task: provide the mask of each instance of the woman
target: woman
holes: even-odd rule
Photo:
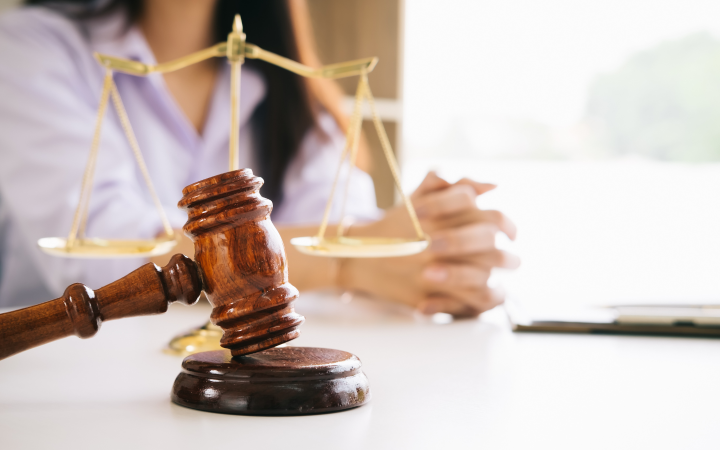
[[[144,260],[69,260],[43,255],[34,244],[42,236],[63,236],[68,231],[79,194],[80,180],[91,137],[104,70],[92,59],[93,51],[150,63],[168,61],[225,40],[235,13],[241,14],[249,41],[265,49],[308,64],[317,64],[310,42],[310,29],[304,1],[158,0],[59,1],[29,0],[34,5],[9,13],[0,20],[0,121],[7,131],[0,135],[0,243],[1,254],[0,306],[36,303],[57,297],[68,284],[79,281],[96,288],[127,274]],[[301,289],[328,287],[363,290],[376,296],[413,305],[426,313],[442,312],[474,316],[501,303],[502,297],[486,285],[492,267],[516,267],[517,258],[494,248],[494,234],[500,230],[514,239],[514,225],[498,212],[478,210],[474,198],[494,187],[465,179],[452,185],[431,173],[412,196],[425,231],[433,238],[430,250],[410,258],[335,260],[303,256],[288,245],[289,238],[315,233],[330,189],[347,119],[339,112],[339,90],[331,83],[307,80],[259,61],[247,61],[242,71],[241,118],[241,167],[250,167],[267,181],[261,192],[276,203],[272,218],[287,245],[291,282]],[[174,73],[144,77],[114,74],[159,197],[175,229],[181,228],[186,218],[175,206],[185,185],[227,170],[229,69],[221,60],[209,60]],[[115,114],[108,113],[105,122],[86,234],[110,238],[148,238],[161,232],[162,226],[145,191]],[[403,208],[390,209],[382,218],[375,205],[371,179],[361,171],[353,175],[347,212],[361,223],[349,229],[349,235],[413,235]],[[192,247],[185,237],[177,250],[192,255]]]

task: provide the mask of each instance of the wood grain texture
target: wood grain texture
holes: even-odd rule
[[[311,18],[319,58],[325,64],[373,56],[379,57],[379,63],[369,77],[373,95],[378,98],[401,99],[402,95],[403,62],[403,26],[404,0],[308,0],[308,7]],[[388,208],[394,206],[397,200],[394,182],[380,145],[375,129],[371,121],[365,120],[363,124],[363,132],[368,141],[370,153],[370,167],[364,167],[372,178],[375,186],[377,205],[382,208]],[[383,121],[397,159],[402,159],[401,143],[401,122],[389,121]],[[357,87],[358,77],[351,77],[337,80],[346,95],[354,96]]]
[[[73,334],[81,338],[88,338],[95,335],[104,321],[136,316],[165,313],[170,303],[177,302],[188,305],[195,304],[203,287],[194,261],[177,253],[163,269],[151,263],[143,266],[121,279],[95,291],[80,283],[73,284],[66,289],[62,297],[37,305],[0,315],[0,359]]]
[[[374,56],[379,57],[380,63],[370,75],[372,89],[375,96],[383,98],[399,98],[401,93],[402,51],[402,19],[403,8],[401,0],[308,0],[308,7],[312,22],[318,54],[323,64],[328,64]],[[357,83],[357,77],[337,80],[347,95],[354,95]]]
[[[295,347],[283,347],[266,350],[252,355],[232,358],[230,351],[216,351],[199,353],[188,357],[182,363],[183,370],[176,379],[172,391],[172,401],[179,405],[201,410],[224,413],[250,415],[304,415],[340,411],[360,406],[370,401],[370,391],[367,379],[361,369],[361,362],[356,356],[344,351],[319,348]]]
[[[273,203],[259,195],[263,180],[253,175],[249,168],[218,175],[188,186],[183,191],[184,196],[177,206],[188,212],[188,221],[184,227],[185,233],[193,240],[195,247],[195,259],[204,282],[205,293],[213,308],[211,320],[225,331],[220,345],[231,350],[234,356],[244,355],[270,348],[298,337],[298,327],[305,319],[294,311],[293,302],[298,296],[298,291],[288,282],[287,265],[282,239],[269,218]]]

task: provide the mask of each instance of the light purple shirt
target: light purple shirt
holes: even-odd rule
[[[93,51],[155,64],[154,57],[140,31],[133,26],[125,33],[121,14],[80,24],[46,8],[25,7],[0,16],[0,306],[36,304],[59,296],[70,283],[81,282],[95,289],[118,279],[147,261],[141,259],[82,260],[53,257],[39,251],[36,242],[41,237],[67,236],[79,197],[81,179],[89,152],[104,73],[104,69],[93,59]],[[140,78],[116,72],[115,79],[155,187],[173,228],[182,228],[187,216],[176,208],[183,186],[228,170],[229,70],[224,65],[216,84],[203,133],[199,135],[170,94],[160,74]],[[110,106],[104,120],[86,235],[107,238],[154,238],[163,228],[114,110]],[[320,222],[345,138],[330,114],[322,113],[317,128],[308,131],[283,181],[283,201],[270,216],[275,224],[311,224]],[[247,120],[266,94],[266,84],[258,72],[246,67],[242,70],[241,97],[240,166],[255,169],[253,132]],[[363,221],[379,217],[371,177],[358,170],[352,177],[346,212]]]

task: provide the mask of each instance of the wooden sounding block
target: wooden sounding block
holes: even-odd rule
[[[343,351],[319,348],[295,347],[274,348],[250,355],[232,358],[229,351],[211,351],[188,356],[182,363],[183,370],[174,383],[171,401],[183,406],[213,412],[252,415],[292,415],[325,413],[361,406],[370,400],[370,393],[367,378],[361,370],[361,362],[356,356]]]
[[[190,305],[195,303],[203,289],[213,307],[211,320],[224,330],[221,345],[228,350],[191,355],[183,361],[183,371],[175,381],[172,400],[180,405],[201,410],[241,414],[296,415],[338,411],[359,406],[369,401],[369,387],[358,358],[349,353],[336,350],[294,347],[272,348],[296,338],[304,318],[294,311],[293,303],[299,293],[288,281],[287,263],[281,237],[270,220],[272,203],[258,194],[264,181],[245,169],[221,174],[185,187],[179,206],[189,214],[184,230],[195,243],[195,262],[182,255],[175,255],[164,268],[149,263],[117,281],[95,291],[81,284],[70,285],[62,297],[42,304],[0,315],[0,359],[42,344],[74,334],[82,338],[94,336],[103,321],[165,312],[169,304],[176,301]]]

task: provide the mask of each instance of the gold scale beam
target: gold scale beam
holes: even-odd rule
[[[231,121],[230,144],[230,170],[238,170],[239,151],[238,142],[239,122],[240,68],[245,58],[262,60],[290,71],[304,77],[317,78],[340,78],[368,73],[373,70],[378,61],[376,57],[363,59],[325,66],[315,69],[265,50],[255,45],[246,42],[240,17],[236,16],[233,23],[233,30],[228,36],[228,40],[205,49],[168,62],[152,65],[102,54],[95,54],[96,59],[109,70],[121,72],[137,76],[146,76],[152,73],[170,73],[214,57],[227,57],[231,65]]]
[[[219,43],[211,47],[171,61],[155,65],[149,65],[136,61],[118,58],[102,54],[96,54],[96,57],[101,64],[108,69],[137,76],[144,76],[154,73],[167,73],[175,71],[213,57],[222,57],[227,56],[228,58],[243,57],[250,59],[259,59],[280,67],[304,77],[313,78],[340,78],[359,75],[364,72],[369,73],[375,68],[378,61],[377,57],[367,58],[313,68],[265,50],[253,44],[244,42],[244,33],[241,39],[233,35],[242,33],[241,25],[237,26],[237,30],[230,34],[233,40],[238,39],[237,44],[228,46],[227,42]]]

